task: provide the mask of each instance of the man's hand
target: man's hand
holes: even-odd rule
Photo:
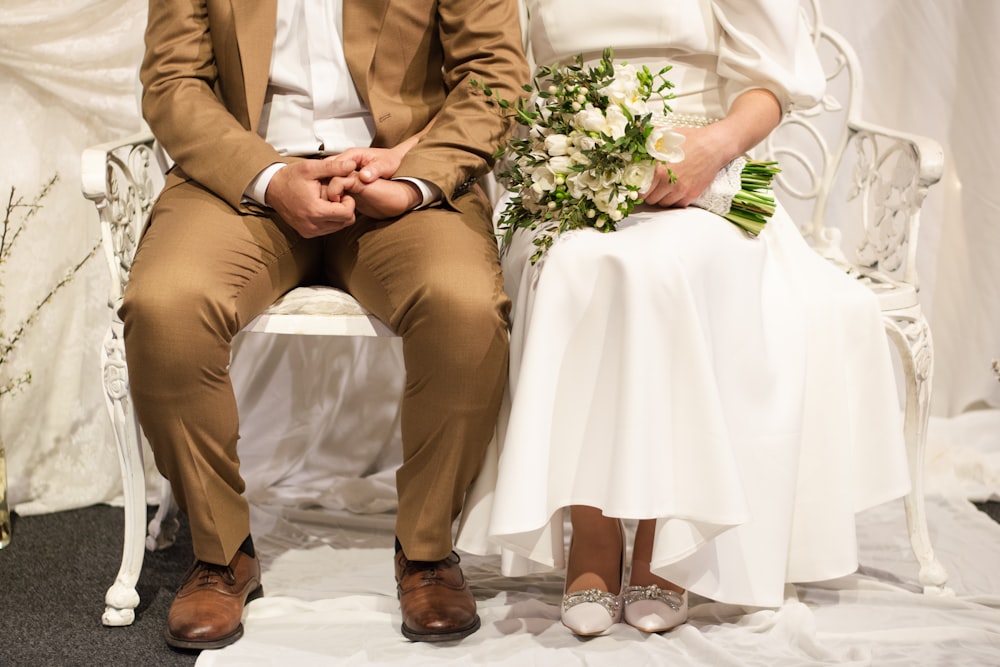
[[[357,187],[358,178],[355,172],[357,165],[353,160],[338,157],[319,160],[304,160],[290,164],[276,172],[268,185],[265,196],[265,203],[273,209],[305,239],[331,234],[355,222],[355,197],[347,192]]]
[[[359,178],[363,184],[370,184],[381,178],[391,178],[399,168],[402,159],[406,152],[403,148],[397,147],[392,149],[365,147],[356,147],[348,149],[337,156],[341,160],[349,160],[355,163]]]
[[[397,217],[421,204],[423,200],[420,190],[414,183],[403,180],[389,180],[379,178],[365,185],[359,178],[349,190],[349,195],[355,199],[357,211],[373,219],[385,219]]]

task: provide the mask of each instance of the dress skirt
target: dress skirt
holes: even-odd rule
[[[599,507],[607,517],[656,520],[653,572],[700,595],[724,602],[756,606],[780,606],[786,582],[821,580],[847,575],[857,569],[855,513],[907,493],[909,484],[899,405],[888,343],[875,297],[810,249],[781,208],[757,239],[720,217],[697,208],[664,210],[640,207],[611,234],[585,230],[563,234],[537,264],[531,265],[531,232],[520,231],[503,257],[506,287],[513,300],[509,391],[496,442],[469,497],[457,546],[476,553],[503,552],[503,572],[513,575],[565,566],[564,509],[575,504]]]

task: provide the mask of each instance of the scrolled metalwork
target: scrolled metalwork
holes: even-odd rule
[[[106,200],[98,204],[102,225],[102,235],[106,257],[113,278],[111,288],[110,301],[113,305],[120,299],[125,287],[140,234],[144,227],[157,192],[151,172],[154,161],[151,142],[128,146],[123,155],[110,151],[107,156],[106,177],[107,181]]]
[[[915,277],[911,239],[915,237],[919,222],[919,213],[927,191],[920,178],[919,156],[909,142],[862,131],[855,136],[854,142],[857,161],[854,168],[850,196],[861,199],[862,220],[864,234],[856,250],[859,263],[909,282]]]

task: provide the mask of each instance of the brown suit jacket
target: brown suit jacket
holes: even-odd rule
[[[436,184],[448,199],[457,188],[489,170],[492,155],[510,127],[496,108],[469,81],[481,79],[509,100],[519,95],[529,75],[523,52],[516,0],[343,0],[344,48],[350,73],[377,126],[373,146],[391,147],[420,131],[435,116],[435,125],[407,155],[396,175],[420,177]],[[143,85],[143,114],[158,140],[179,167],[171,179],[193,179],[238,209],[246,186],[263,168],[284,159],[256,133],[264,102],[274,36],[277,0],[150,0],[145,55],[140,74]]]

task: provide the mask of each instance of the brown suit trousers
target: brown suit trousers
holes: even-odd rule
[[[451,527],[492,435],[506,374],[508,309],[487,202],[466,184],[487,171],[490,157],[510,126],[470,83],[473,78],[484,81],[511,100],[527,77],[515,0],[343,0],[343,42],[350,74],[375,123],[374,146],[393,147],[434,121],[433,126],[405,156],[396,175],[424,178],[441,188],[443,202],[390,221],[358,220],[355,225],[323,239],[305,240],[270,212],[246,205],[241,198],[253,176],[282,157],[256,133],[267,88],[277,0],[150,0],[143,70],[143,113],[157,138],[180,166],[168,179],[137,252],[122,307],[127,359],[136,411],[157,462],[189,517],[197,559],[227,564],[250,529],[238,454],[239,419],[228,371],[232,339],[240,329],[284,292],[306,281],[328,280],[344,287],[402,337],[407,378],[402,405],[403,463],[396,476],[399,499],[397,535],[410,560],[439,560],[452,549]]]

